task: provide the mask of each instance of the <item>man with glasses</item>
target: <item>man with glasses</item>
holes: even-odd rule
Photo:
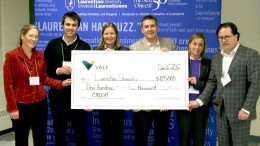
[[[256,119],[256,105],[260,92],[260,60],[259,53],[255,50],[246,47],[239,43],[239,39],[240,35],[235,24],[228,22],[218,26],[216,33],[218,37],[221,51],[214,55],[211,66],[211,70],[207,84],[201,96],[195,101],[190,101],[189,110],[193,109],[208,103],[214,92],[216,91],[216,96],[213,100],[213,104],[216,112],[217,120],[217,126],[218,142],[219,146],[248,146],[251,120]]]

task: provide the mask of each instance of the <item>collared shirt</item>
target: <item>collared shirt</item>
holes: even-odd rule
[[[160,51],[160,44],[159,39],[157,36],[157,40],[156,44],[153,44],[149,42],[145,37],[145,39],[147,42],[147,44],[150,50],[153,51]]]
[[[238,45],[229,53],[231,54],[226,54],[223,50],[222,48],[221,53],[223,57],[222,64],[222,77],[226,76],[227,74],[228,76],[228,71],[231,63],[234,57],[236,52],[237,52],[239,44],[238,42]]]
[[[62,39],[67,45],[67,46],[73,44],[77,39],[77,34],[76,36],[74,40],[73,38],[73,41],[69,43],[65,40],[64,36],[63,34]]]

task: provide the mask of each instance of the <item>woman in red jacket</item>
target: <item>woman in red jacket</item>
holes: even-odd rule
[[[13,127],[15,134],[15,140],[16,146],[28,146],[28,136],[31,127],[32,131],[34,144],[36,146],[46,146],[46,135],[47,113],[48,115],[47,105],[46,92],[44,88],[44,84],[50,86],[54,87],[58,89],[62,89],[62,86],[67,86],[71,84],[71,80],[69,79],[63,81],[54,79],[48,78],[43,53],[34,49],[37,43],[39,38],[39,31],[37,26],[31,24],[27,24],[21,29],[20,38],[20,43],[19,47],[10,51],[6,53],[4,65],[4,88],[6,99],[7,106],[6,107],[12,121]]]

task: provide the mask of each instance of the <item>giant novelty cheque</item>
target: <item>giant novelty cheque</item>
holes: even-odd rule
[[[188,55],[187,51],[171,52],[131,51],[73,51],[72,56],[72,108],[79,109],[187,109],[188,101]]]

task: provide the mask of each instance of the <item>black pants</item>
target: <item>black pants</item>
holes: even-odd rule
[[[180,133],[179,131],[180,141],[180,146],[190,146],[190,143],[191,133],[193,133],[193,146],[204,146],[205,137],[206,129],[208,121],[209,111],[209,106],[203,106],[196,109],[191,110],[193,111],[180,110],[176,111],[177,115],[178,122]]]
[[[71,96],[70,87],[67,87],[66,89],[62,91],[54,90],[51,88],[49,92],[50,106],[51,112],[53,119],[53,125],[55,133],[55,145],[58,146],[66,146],[66,140],[67,132],[66,134],[68,122],[70,120],[74,131],[76,143],[76,146],[87,146],[86,125],[86,118],[87,112],[82,109],[78,110],[79,109],[71,109],[71,104],[70,99],[71,101]]]
[[[154,146],[167,146],[168,142],[169,121],[170,119],[170,111],[167,111],[161,112],[158,110],[154,110],[150,112],[148,112],[142,111],[134,113],[134,117],[135,137],[135,146],[147,146],[148,137],[152,123],[153,121],[154,123]]]
[[[12,119],[12,123],[15,134],[15,145],[18,146],[28,146],[28,139],[30,128],[32,129],[32,133],[34,146],[45,146],[46,144],[46,130],[48,113],[47,104],[47,100],[45,99],[37,103],[36,102],[32,104],[21,104],[19,103],[17,104],[19,112],[19,119],[15,120]]]
[[[102,133],[102,143],[101,141],[102,146],[123,146],[124,143],[123,138],[124,119],[124,113],[126,113],[122,110],[99,110],[99,115],[101,127]]]
[[[86,122],[86,113],[84,110],[80,110],[70,109],[69,110],[56,108],[52,107],[51,109],[53,120],[54,125],[53,125],[55,133],[55,145],[58,146],[66,146],[66,139],[67,133],[66,133],[68,122],[70,119],[74,132],[76,141],[76,145],[79,146],[87,146],[86,138],[87,140],[86,133],[86,126],[85,128]]]

